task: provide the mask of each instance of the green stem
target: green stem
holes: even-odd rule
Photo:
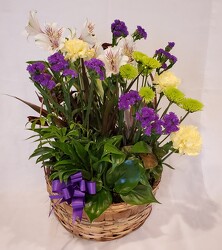
[[[162,115],[161,118],[166,114],[172,104],[172,102],[170,102],[165,110]]]
[[[187,117],[190,112],[188,110],[187,112],[184,116],[184,117],[180,119],[180,123],[182,123],[183,120]]]
[[[141,74],[142,74],[143,70],[137,75],[137,76],[129,85],[126,90],[125,93],[129,91],[133,85],[136,80],[138,79]]]
[[[162,163],[171,155],[176,152],[176,149],[174,149],[160,161],[162,161]]]
[[[170,135],[169,133],[163,140],[159,142],[159,145],[165,141]]]
[[[86,114],[84,122],[84,127],[85,125],[88,131],[89,129],[89,116],[92,105],[93,97],[94,86],[95,84],[92,77],[91,76],[91,81],[89,93],[89,98],[87,107]]]

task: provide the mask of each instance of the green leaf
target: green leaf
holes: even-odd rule
[[[112,196],[109,190],[101,189],[102,190],[98,192],[94,195],[87,195],[86,198],[86,204],[84,209],[88,216],[91,222],[102,214],[112,203]]]
[[[121,151],[115,146],[110,143],[106,143],[104,146],[104,155],[111,153],[112,154],[123,155],[123,152]]]
[[[129,159],[120,165],[111,169],[107,171],[106,179],[109,186],[114,186],[114,188],[117,193],[121,193],[123,194],[128,192],[137,186],[141,178],[141,176],[144,172],[145,171],[140,161],[136,158],[134,159]]]
[[[29,158],[36,157],[34,156],[42,155],[47,153],[51,153],[55,150],[49,147],[39,147],[41,148],[37,148]]]
[[[163,158],[166,154],[168,154],[169,151],[172,147],[172,142],[169,142],[164,145],[165,146],[160,147],[156,145],[154,148],[155,153],[159,159]]]
[[[121,194],[120,197],[121,195],[122,200],[129,204],[138,205],[148,204],[154,202],[158,202],[154,196],[152,192],[152,189],[150,185],[147,185],[147,186],[139,184],[137,187],[132,190],[127,194],[125,195]]]
[[[130,150],[131,153],[150,153],[152,152],[152,148],[146,143],[144,141],[140,141],[138,142],[132,146],[132,148]]]
[[[84,147],[81,143],[76,140],[72,141],[72,142],[75,148],[77,154],[80,159],[81,159],[82,163],[87,165],[88,163],[88,154]]]
[[[59,161],[54,165],[55,167],[58,166],[64,166],[71,165],[75,165],[75,162],[72,160],[68,160],[70,159],[66,160],[63,160]]]

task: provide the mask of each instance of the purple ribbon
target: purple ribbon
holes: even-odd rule
[[[61,182],[58,180],[53,180],[52,183],[52,191],[53,193],[57,193],[57,195],[50,195],[49,197],[52,199],[60,199],[59,203],[66,202],[70,205],[70,203],[73,209],[73,220],[74,222],[77,218],[82,219],[83,209],[85,205],[85,195],[86,193],[91,194],[96,194],[96,183],[91,181],[87,181],[82,178],[82,174],[81,172],[77,172],[76,174],[70,176],[70,177],[67,183],[63,182]]]

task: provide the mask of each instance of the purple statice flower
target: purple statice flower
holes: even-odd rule
[[[114,20],[114,21],[111,25],[111,30],[113,34],[114,37],[117,38],[121,37],[125,37],[129,34],[126,26],[124,22],[119,20]]]
[[[43,86],[51,90],[51,89],[55,87],[56,83],[52,80],[52,76],[46,73],[41,73],[43,74],[37,74],[32,77],[33,80]]]
[[[78,73],[74,70],[70,69],[64,69],[63,74],[63,76],[69,76],[73,78],[77,78],[78,77]]]
[[[177,57],[173,56],[175,55],[170,55],[169,59],[172,64],[175,64],[177,61]]]
[[[162,123],[165,130],[164,131],[165,134],[169,134],[173,132],[175,132],[179,130],[179,120],[177,116],[174,112],[170,112],[169,114],[165,114],[162,119]]]
[[[105,75],[104,73],[105,69],[104,68],[105,64],[100,60],[95,58],[93,58],[89,60],[84,62],[85,65],[88,69],[93,71],[99,76],[100,80],[104,80],[105,79]]]
[[[171,64],[175,64],[177,62],[177,58],[166,50],[165,50],[161,48],[157,50],[156,49],[155,55],[153,55],[158,57],[158,60],[160,60],[160,62],[165,63],[168,59],[170,63]],[[167,50],[167,47],[166,48]]]
[[[165,50],[161,48],[155,51],[155,56],[160,55],[162,55],[165,51]]]
[[[162,134],[162,127],[163,123],[162,120],[158,119],[156,119],[151,125],[152,129],[157,133],[155,134],[160,134],[158,135]]]
[[[161,68],[166,69],[167,68],[167,64],[165,63],[163,63],[161,67]]]
[[[165,48],[165,52],[166,50],[167,52],[171,51],[174,46],[175,46],[175,42],[168,42],[168,44]]]
[[[68,67],[68,63],[65,59],[63,55],[64,54],[62,54],[58,52],[57,52],[52,55],[48,57],[48,61],[51,66],[51,69],[56,72],[59,72],[67,68]]]
[[[28,65],[27,69],[31,76],[31,79],[35,82],[36,82],[41,85],[49,89],[50,90],[55,87],[56,83],[52,80],[52,76],[50,74],[46,73],[45,74],[46,67],[45,69],[45,64],[41,62],[38,62]]]
[[[134,39],[134,41],[139,40],[143,38],[146,39],[147,38],[147,34],[145,30],[140,26],[139,27],[138,25],[136,30],[132,35],[132,36]]]
[[[168,42],[168,47],[172,48],[171,49],[175,46],[175,42]]]
[[[126,110],[130,108],[130,106],[131,106],[138,102],[139,101],[143,100],[142,99],[139,95],[138,91],[132,90],[131,90],[127,93],[123,94],[120,96],[118,106],[120,110]]]
[[[45,64],[41,62],[37,62],[32,64],[31,64],[27,66],[27,71],[28,71],[30,75],[33,75],[42,73],[45,69]]]
[[[148,136],[150,136],[152,132],[152,131],[158,134],[161,134],[162,130],[162,122],[159,118],[158,114],[156,113],[154,109],[146,107],[143,107],[140,111],[136,113],[136,118],[139,122],[140,120],[141,125],[144,130],[144,133]]]

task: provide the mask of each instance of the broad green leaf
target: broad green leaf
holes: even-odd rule
[[[108,185],[112,187],[113,185],[114,187],[116,192],[119,193],[126,193],[136,187],[141,178],[141,174],[145,173],[144,172],[144,169],[141,164],[139,160],[135,158],[136,159],[129,159],[120,165],[116,167],[113,167],[107,171],[106,180]]]
[[[114,172],[113,173],[116,178],[114,185],[114,188],[117,193],[123,194],[127,193],[137,186],[141,178],[141,174],[145,171],[142,165],[138,159],[135,159],[131,160],[127,160],[122,164],[115,168]]]
[[[120,155],[112,154],[111,157],[111,162],[113,166],[114,167],[115,167],[123,163],[124,162],[126,157],[125,154]]]
[[[86,195],[86,204],[84,209],[88,216],[91,222],[102,214],[112,203],[112,197],[111,193],[108,190],[102,189],[94,195]]]
[[[148,204],[154,202],[158,202],[154,196],[152,192],[152,189],[150,185],[147,185],[147,186],[139,184],[139,185],[129,192],[128,194],[124,195],[122,194],[120,195],[123,200],[124,201],[129,204],[138,205]]]
[[[138,142],[131,147],[130,152],[133,153],[150,153],[152,152],[152,148],[145,142],[144,141],[140,141]]]
[[[123,155],[123,152],[121,151],[115,146],[109,143],[106,143],[104,146],[104,155],[111,153],[112,154]]]

